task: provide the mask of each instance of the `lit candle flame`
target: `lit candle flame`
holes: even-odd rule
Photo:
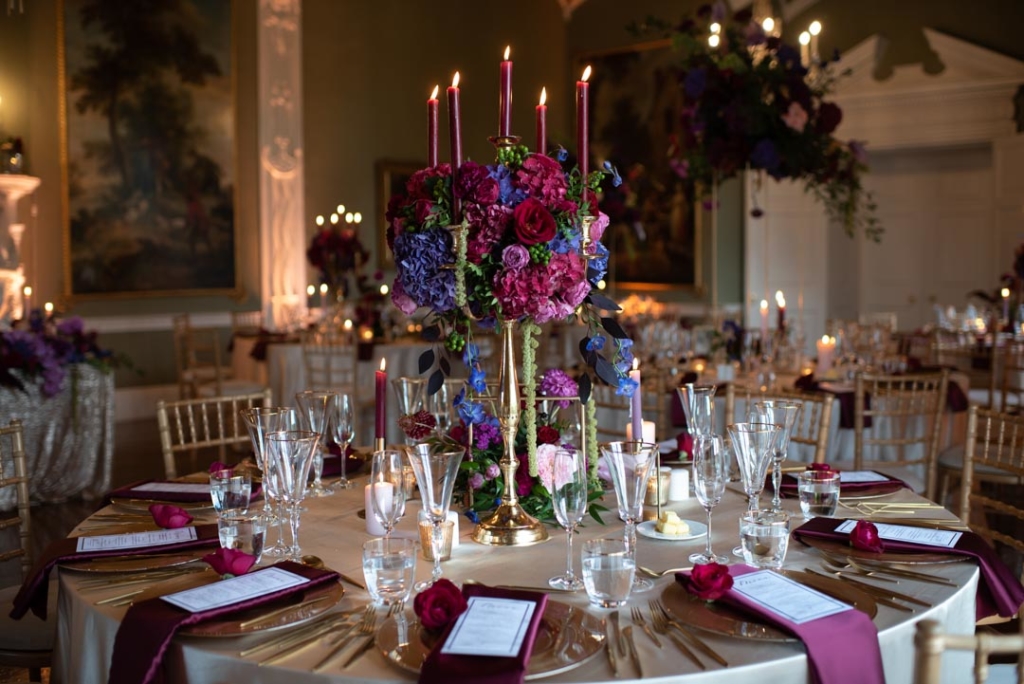
[[[458,88],[460,80],[460,75],[458,71],[454,74],[452,81],[452,87],[454,88]]]
[[[315,220],[317,226],[323,226],[325,220],[323,215],[318,215]]]
[[[820,21],[814,19],[809,26],[808,32],[813,36],[816,36],[820,34],[822,30],[822,25]]]
[[[362,217],[361,212],[355,212],[353,215],[353,222],[358,224],[362,222]]]
[[[435,85],[431,94],[430,97],[431,100],[437,99],[439,91],[439,86]]]
[[[345,205],[341,204],[338,204],[336,208],[336,214],[341,215],[345,213]]]
[[[760,303],[760,310],[764,312],[768,310],[769,306],[768,301],[764,299],[762,299]]]
[[[46,302],[44,305],[44,309],[47,314],[51,314],[54,310],[54,306],[52,302]]]
[[[386,358],[382,357],[380,365],[380,370],[385,372],[386,368]]]
[[[504,53],[504,61],[508,61],[510,57],[510,46],[506,46]]]
[[[1010,295],[1010,289],[1005,287],[1001,289],[1001,297],[1005,299],[1008,299]],[[26,294],[31,294],[31,292],[26,292]],[[30,287],[25,289],[30,290]]]
[[[720,36],[717,34],[711,34],[708,39],[709,46],[713,48],[717,48],[720,43]]]
[[[320,291],[321,295],[325,295],[328,291],[328,287],[326,283],[324,283],[320,285]]]
[[[311,285],[308,286],[306,291],[308,296],[312,296],[315,294],[316,290],[315,286],[311,284]]]
[[[822,336],[821,341],[824,344],[829,344],[830,342],[830,338],[827,334]]]
[[[810,41],[810,34],[806,31],[799,34],[799,41],[800,45],[809,45]]]
[[[351,331],[353,327],[353,323],[351,319],[346,319],[343,324],[343,329],[347,331]]]
[[[332,225],[338,223],[339,219],[339,215],[336,213],[332,213],[330,217],[330,221]]]
[[[762,21],[762,27],[766,33],[770,33],[774,30],[775,24],[773,17],[767,17]]]
[[[588,81],[592,72],[592,68],[589,64],[584,70],[580,81],[586,82]]]
[[[23,291],[24,295],[27,296],[31,296],[33,292],[33,290],[31,286],[26,286]]]
[[[638,370],[639,366],[639,359],[635,357],[634,356],[632,368],[634,370]]]
[[[542,91],[539,100],[539,105],[543,106],[544,105],[546,104],[546,98],[547,100],[546,91],[546,87],[542,87]]]
[[[781,290],[778,290],[775,295],[775,299],[778,306],[784,308],[786,305],[786,301],[784,296]]]

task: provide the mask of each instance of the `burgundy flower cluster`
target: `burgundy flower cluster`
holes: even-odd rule
[[[343,289],[347,291],[349,274],[355,272],[367,261],[369,254],[359,239],[357,232],[350,227],[330,226],[315,234],[307,251],[307,259],[311,266],[320,271],[320,282],[326,284],[333,290]]]

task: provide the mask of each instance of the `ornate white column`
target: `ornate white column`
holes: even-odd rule
[[[298,323],[306,310],[305,289],[304,176],[303,163],[301,56],[301,0],[260,0],[258,22],[259,85],[258,135],[260,150],[260,262],[261,300],[265,323],[270,329],[283,329]]]

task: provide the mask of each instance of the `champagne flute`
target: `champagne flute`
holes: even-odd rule
[[[348,489],[354,485],[347,477],[346,471],[347,465],[347,454],[348,448],[355,436],[355,413],[352,397],[347,393],[337,393],[334,398],[328,410],[329,414],[328,419],[329,429],[334,442],[339,446],[341,451],[340,462],[340,478],[333,486],[338,489]]]
[[[277,492],[288,512],[292,538],[290,561],[301,562],[301,551],[298,540],[301,504],[307,492],[307,482],[310,470],[319,447],[320,434],[310,431],[289,430],[273,432],[268,435],[269,453],[275,464]]]
[[[424,408],[425,400],[426,380],[419,378],[404,377],[392,378],[392,383],[398,402],[399,413],[401,417],[414,415]],[[405,441],[407,445],[413,445],[418,441],[406,434]]]
[[[298,403],[303,427],[320,435],[320,447],[315,454],[312,467],[315,479],[309,488],[309,495],[315,497],[321,497],[333,495],[333,491],[324,487],[322,483],[323,453],[326,448],[326,438],[328,427],[329,407],[333,402],[338,393],[324,390],[307,390],[296,393],[296,399]]]
[[[643,503],[646,495],[648,480],[653,469],[657,452],[657,444],[635,441],[601,443],[601,450],[608,465],[616,495],[620,519],[625,522],[625,538],[630,555],[636,563],[636,525],[642,518]],[[652,581],[634,574],[633,591],[647,591],[655,586]]]
[[[589,475],[587,459],[579,450],[559,449],[553,454],[552,481],[550,490],[555,517],[567,533],[567,568],[565,574],[551,578],[548,582],[553,588],[570,591],[578,591],[584,587],[583,580],[574,573],[573,548],[573,540],[576,528],[584,517],[587,506]]]
[[[774,444],[780,429],[778,425],[757,422],[731,424],[727,427],[740,471],[742,486],[748,498],[748,511],[757,510],[760,496],[764,488],[768,467],[771,463]],[[742,557],[742,546],[735,546],[732,553]]]
[[[692,469],[695,495],[699,502],[706,511],[707,521],[706,547],[704,553],[694,553],[689,556],[689,561],[696,564],[727,563],[728,559],[713,552],[711,541],[711,523],[712,511],[722,498],[729,478],[729,454],[721,437],[713,435],[698,435],[694,440]]]
[[[714,405],[716,385],[695,385],[691,382],[677,388],[677,390],[687,423],[687,428],[691,436],[695,438],[700,434],[715,434]]]
[[[384,539],[390,539],[393,529],[405,511],[405,495],[402,451],[387,449],[373,453],[371,466],[370,487],[370,497],[372,512],[385,531]]]
[[[278,532],[278,537],[273,546],[264,549],[263,555],[273,557],[284,557],[291,551],[284,541],[284,514],[277,491],[275,465],[268,452],[267,435],[272,432],[298,429],[298,416],[294,407],[277,407],[254,407],[242,409],[240,413],[247,427],[262,476],[262,486],[264,497],[263,515],[267,525],[275,524]]]
[[[803,403],[797,401],[771,399],[754,402],[750,417],[751,422],[769,423],[779,425],[781,429],[775,441],[773,452],[773,487],[772,512],[781,512],[781,498],[780,494],[782,462],[786,460],[792,430],[798,418]]]
[[[417,584],[415,588],[418,592],[429,587],[442,577],[441,564],[443,533],[442,525],[447,518],[455,482],[464,454],[464,450],[446,451],[440,447],[425,443],[405,447],[410,462],[415,472],[423,504],[423,510],[427,519],[431,524],[431,547],[433,562],[431,579]]]

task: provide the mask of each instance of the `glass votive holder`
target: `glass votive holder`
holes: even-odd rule
[[[434,558],[431,541],[432,537],[432,530],[433,526],[431,522],[427,520],[420,520],[418,525],[421,547],[424,560],[432,562]],[[451,520],[447,520],[441,524],[442,529],[441,562],[450,560],[453,541],[455,523]]]
[[[228,469],[213,471],[209,476],[211,500],[214,508],[218,515],[227,510],[247,511],[250,503],[252,480],[250,473]]]
[[[218,524],[219,540],[221,548],[238,550],[256,557],[256,564],[260,561],[264,546],[266,527],[266,522],[262,515],[237,509],[227,509],[218,516]]]
[[[392,537],[372,539],[364,543],[363,548],[362,566],[366,587],[372,599],[378,604],[389,605],[406,601],[411,594],[415,581],[416,554],[415,549],[416,545],[413,539]]]
[[[409,501],[413,499],[417,491],[417,486],[415,472],[412,466],[403,466],[402,475],[402,485],[405,496],[405,500]]]
[[[627,602],[632,588],[635,566],[635,562],[623,539],[593,539],[585,542],[581,551],[583,580],[590,604],[595,607],[607,609],[620,607]]]
[[[760,568],[778,569],[782,567],[788,547],[790,528],[790,519],[787,513],[759,510],[746,512],[739,520],[739,524],[742,554],[746,564]]]
[[[800,507],[805,520],[819,516],[826,517],[832,517],[835,513],[840,497],[840,474],[835,471],[814,471],[808,470],[798,474],[798,492]]]
[[[669,501],[669,492],[671,472],[671,468],[667,467],[661,467],[656,477],[649,478],[645,500],[645,504],[651,506],[657,506],[660,500],[663,505]]]

